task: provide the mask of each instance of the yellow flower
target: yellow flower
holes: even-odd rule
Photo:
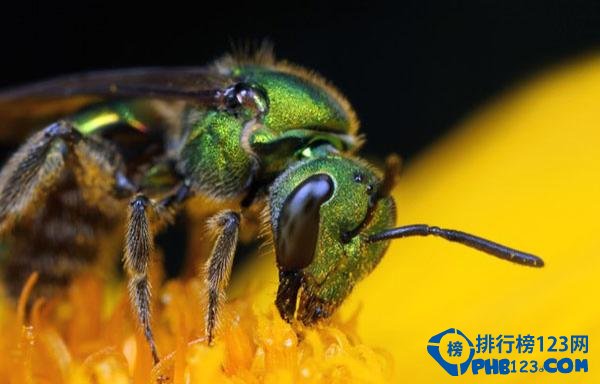
[[[600,382],[595,341],[600,335],[600,318],[595,300],[600,288],[600,94],[600,56],[590,56],[542,75],[463,122],[459,128],[408,166],[394,193],[398,208],[398,224],[426,223],[464,230],[542,256],[546,262],[544,269],[532,269],[500,261],[464,247],[433,238],[395,240],[378,268],[362,283],[332,320],[311,329],[282,322],[273,306],[277,277],[272,255],[259,256],[235,275],[215,347],[207,347],[203,340],[202,285],[196,280],[170,282],[157,291],[153,323],[163,361],[153,369],[150,353],[130,314],[123,283],[104,285],[96,278],[82,275],[64,296],[34,305],[29,319],[25,320],[23,303],[18,311],[6,298],[0,301],[0,381],[11,383],[145,383],[154,381],[180,383],[390,382],[431,383],[447,382],[452,378],[427,354],[428,338],[448,328],[458,328],[473,340],[476,334],[531,334],[536,336],[589,335],[588,373],[520,373],[493,376],[465,374],[460,382]],[[547,352],[513,356],[509,358],[534,360],[558,355]]]
[[[215,346],[209,348],[202,337],[203,323],[199,281],[193,280],[188,282],[172,281],[165,286],[160,297],[161,304],[155,316],[155,329],[159,346],[166,352],[160,364],[153,368],[146,342],[136,330],[128,308],[127,298],[110,286],[103,290],[97,278],[85,276],[74,282],[66,297],[46,303],[39,301],[32,307],[30,323],[24,323],[24,305],[29,291],[25,288],[17,312],[6,311],[10,303],[1,303],[8,315],[3,317],[1,327],[3,336],[0,342],[0,376],[10,383],[158,383],[203,383],[207,382],[254,383],[388,382],[392,377],[391,357],[384,352],[377,352],[359,342],[351,324],[341,322],[309,329],[298,326],[294,328],[281,319],[272,303],[265,304],[267,290],[257,288],[239,298],[231,300],[224,309],[220,337]],[[34,275],[29,282],[29,287],[36,282]],[[117,296],[121,297],[117,303],[109,304]]]

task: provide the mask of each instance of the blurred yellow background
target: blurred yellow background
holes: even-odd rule
[[[431,147],[406,168],[394,193],[398,209],[397,225],[425,223],[466,231],[544,257],[546,268],[536,269],[512,264],[437,238],[413,238],[394,241],[379,267],[357,287],[342,311],[347,317],[359,307],[358,332],[365,344],[383,348],[393,353],[398,380],[411,383],[459,382],[464,383],[529,382],[562,383],[600,382],[600,369],[597,358],[600,347],[594,343],[600,339],[600,312],[597,302],[600,282],[600,55],[589,55],[542,74],[505,94],[459,125],[453,133]],[[427,354],[426,346],[430,337],[451,327],[459,328],[475,343],[476,334],[530,334],[535,336],[590,335],[589,354],[572,356],[589,359],[589,373],[552,374],[547,373],[474,376],[470,371],[459,377],[451,377]],[[500,357],[521,360],[570,357],[569,353],[475,355],[475,358]],[[402,137],[402,116],[390,116],[390,128],[396,137]],[[270,269],[272,260],[258,260]],[[275,285],[275,272],[268,274]]]

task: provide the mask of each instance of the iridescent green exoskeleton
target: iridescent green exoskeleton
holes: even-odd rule
[[[124,235],[123,261],[128,274],[131,301],[157,363],[159,357],[150,326],[150,291],[148,271],[156,233],[193,200],[209,201],[220,208],[210,217],[203,217],[214,235],[212,248],[204,269],[207,291],[206,338],[211,343],[243,223],[263,209],[281,278],[275,302],[283,318],[311,324],[332,314],[356,284],[377,265],[392,238],[433,235],[459,242],[510,261],[533,266],[543,266],[539,258],[460,232],[420,224],[395,228],[395,206],[390,194],[398,164],[393,156],[382,173],[354,155],[361,143],[356,116],[343,96],[319,76],[287,63],[276,61],[264,50],[250,57],[229,56],[205,68],[147,69],[102,72],[64,77],[0,93],[0,137],[6,145],[20,145],[0,171],[0,234],[8,247],[8,258],[4,269],[5,281],[12,294],[18,293],[25,279],[33,270],[40,273],[39,293],[47,294],[51,288],[69,283],[71,277],[95,263],[119,255]]]

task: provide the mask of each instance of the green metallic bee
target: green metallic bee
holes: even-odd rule
[[[206,337],[212,343],[219,309],[227,285],[243,221],[264,209],[280,274],[276,303],[283,319],[311,324],[332,314],[358,282],[378,264],[392,238],[435,235],[520,264],[541,267],[542,259],[462,232],[421,225],[394,228],[396,212],[391,193],[399,162],[391,156],[383,174],[353,155],[361,145],[356,116],[346,99],[333,87],[317,75],[290,64],[275,61],[270,53],[263,50],[252,56],[228,56],[205,68],[146,69],[100,72],[60,78],[0,93],[0,139],[7,143],[25,140],[0,171],[0,233],[9,250],[3,277],[11,293],[16,294],[31,271],[40,272],[39,289],[45,294],[55,287],[67,284],[73,276],[90,266],[119,255],[125,233],[123,259],[129,278],[130,299],[156,362],[160,361],[150,325],[150,290],[148,272],[156,233],[173,220],[174,215],[198,197],[221,208],[206,221],[216,236],[205,268],[208,302],[206,313]]]

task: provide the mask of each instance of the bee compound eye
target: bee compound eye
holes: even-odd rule
[[[289,196],[284,201],[278,220],[278,227],[275,241],[277,262],[280,269],[286,271],[302,269],[310,264],[314,257],[319,231],[320,216],[319,214],[322,204],[328,200],[333,193],[334,187],[332,179],[326,174],[317,174],[308,178],[295,188]]]
[[[245,111],[249,111],[252,116],[263,116],[268,110],[269,103],[266,91],[261,87],[255,84],[240,82],[228,87],[225,92],[225,96],[227,108],[236,111],[242,110]]]

